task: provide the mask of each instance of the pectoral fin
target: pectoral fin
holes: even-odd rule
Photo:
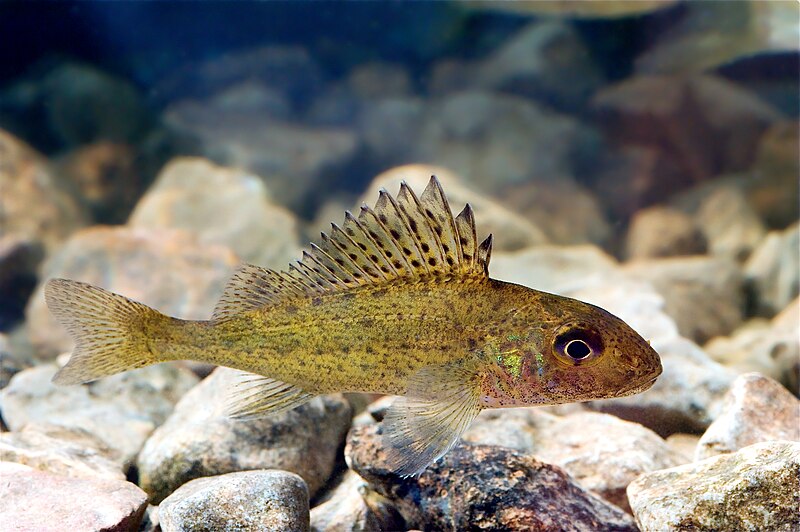
[[[234,378],[233,387],[228,398],[226,412],[228,416],[238,419],[251,419],[288,411],[305,403],[315,396],[296,386],[247,372],[239,372]]]
[[[476,372],[448,365],[427,367],[421,370],[410,379],[407,395],[397,398],[387,412],[383,422],[383,430],[387,445],[387,464],[399,475],[412,476],[421,472],[430,464],[445,454],[458,442],[461,435],[480,411],[479,393],[480,389]]]

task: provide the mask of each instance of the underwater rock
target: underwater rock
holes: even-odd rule
[[[541,408],[510,408],[508,409],[490,409],[482,411],[465,432],[461,438],[466,442],[485,445],[494,445],[506,447],[520,451],[526,454],[534,454],[540,443],[539,438],[550,431],[562,418],[547,412]]]
[[[35,470],[23,465],[0,461],[0,476],[3,480],[0,484],[0,522],[6,530],[49,532],[59,532],[68,530],[136,531],[147,505],[147,495],[133,483],[122,480],[99,478],[73,478]]]
[[[12,325],[23,320],[24,309],[27,301],[37,282],[38,267],[44,255],[42,244],[31,238],[10,234],[1,234],[0,239],[0,293],[3,299],[3,304],[0,308],[0,329],[6,330]]]
[[[147,176],[142,162],[143,154],[135,147],[127,144],[104,141],[99,141],[78,147],[55,161],[55,167],[59,176],[65,178],[80,195],[81,201],[89,207],[94,220],[102,223],[113,224],[123,224],[145,187]]]
[[[442,101],[431,101],[426,108],[425,121],[417,138],[413,156],[416,161],[443,166],[463,177],[465,183],[479,191],[494,193],[508,186],[527,182],[532,179],[549,180],[573,176],[576,162],[584,160],[593,153],[597,142],[596,133],[588,126],[571,117],[557,113],[532,101],[517,96],[478,91],[466,91],[446,96]]]
[[[511,253],[497,253],[492,258],[491,274],[493,278],[516,283],[535,289],[564,295],[589,286],[605,285],[618,274],[618,265],[615,259],[596,246],[595,245],[565,246],[543,245],[532,247]]]
[[[625,491],[629,483],[641,474],[678,465],[684,462],[657,434],[639,424],[627,422],[610,415],[588,412],[566,416],[553,425],[550,431],[539,435],[539,444],[531,452],[542,461],[562,467],[584,488],[625,510],[631,512]]]
[[[800,224],[796,223],[783,231],[772,231],[761,240],[744,265],[744,277],[754,299],[754,310],[758,315],[771,316],[787,306],[800,293],[800,257],[797,252],[800,247]]]
[[[742,275],[737,265],[730,259],[702,256],[636,260],[622,266],[623,272],[632,278],[648,282],[664,297],[665,303],[664,311],[675,320],[681,334],[685,337],[701,343],[713,337],[728,334],[743,322],[745,305]]]
[[[199,63],[193,64],[188,68],[176,69],[173,74],[165,78],[154,91],[162,97],[172,100],[176,98],[205,98],[245,83],[261,86],[275,92],[291,103],[292,107],[304,105],[319,89],[322,82],[322,73],[319,65],[307,50],[299,46],[261,46],[216,54]]]
[[[18,363],[11,354],[9,345],[8,336],[0,331],[0,390],[6,387],[10,381],[11,378],[22,369]]]
[[[795,120],[787,120],[772,125],[764,134],[759,145],[755,163],[751,171],[752,179],[746,184],[748,201],[770,228],[782,229],[797,221],[800,216],[800,203],[796,201],[800,191],[800,182],[797,178],[800,173],[800,124]]]
[[[414,190],[423,190],[430,179],[431,175],[436,175],[447,192],[450,208],[457,215],[467,202],[475,212],[476,225],[480,233],[479,240],[490,233],[494,235],[494,251],[509,251],[547,243],[547,238],[541,229],[523,217],[510,211],[501,204],[489,198],[465,184],[458,175],[446,168],[421,164],[416,164],[392,168],[374,178],[367,191],[362,194],[360,201],[372,204],[378,196],[380,189],[384,188],[394,195],[403,180]]]
[[[701,229],[707,240],[710,254],[733,258],[739,260],[744,260],[756,246],[760,244],[764,237],[766,230],[762,221],[750,205],[742,190],[732,186],[727,186],[723,184],[708,195],[701,203],[695,217],[697,224]]]
[[[757,371],[783,384],[790,390],[797,390],[800,374],[800,300],[796,299],[777,316],[770,321],[760,318],[750,320],[728,337],[715,337],[704,346],[705,351],[718,362],[741,373]]]
[[[754,161],[759,138],[769,126],[780,120],[780,114],[770,106],[736,85],[721,78],[705,75],[689,77],[655,75],[633,77],[601,90],[594,98],[593,106],[600,123],[611,139],[620,144],[649,147],[672,159],[681,170],[669,187],[672,192],[722,173],[746,170]],[[651,181],[650,186],[664,186]],[[639,188],[646,183],[635,183]]]
[[[118,454],[108,448],[102,440],[81,428],[31,422],[25,425],[19,431],[0,433],[0,456],[4,462],[16,462],[45,472],[76,478],[94,478],[98,477],[120,480],[126,479]]]
[[[345,453],[350,467],[367,481],[371,488],[394,503],[410,528],[453,530],[471,529],[490,530],[540,530],[545,531],[568,530],[636,530],[633,520],[620,509],[585,491],[562,469],[503,447],[479,445],[459,445],[416,477],[401,477],[391,472],[387,465],[381,434],[378,426],[365,426],[351,429]]]
[[[637,211],[632,218],[625,240],[625,256],[629,259],[656,258],[663,257],[705,254],[707,247],[706,238],[692,217],[676,209],[660,206],[654,206]]]
[[[43,295],[44,281],[56,277],[79,280],[103,287],[154,307],[167,314],[187,319],[208,319],[228,279],[239,263],[239,259],[226,247],[200,244],[195,236],[182,231],[161,229],[157,230],[123,227],[93,227],[77,232],[53,255],[44,264],[40,283],[30,300],[26,312],[31,342],[44,358],[51,358],[60,353],[69,350],[72,343],[65,331],[57,325],[47,309]]]
[[[676,433],[667,437],[666,441],[669,446],[681,459],[681,463],[688,463],[693,462],[696,448],[701,436],[696,434]]]
[[[682,13],[676,24],[663,33],[636,61],[636,70],[644,72],[657,72],[679,74],[687,74],[711,70],[722,67],[739,59],[765,59],[760,65],[761,78],[775,77],[774,69],[768,76],[764,69],[776,65],[770,59],[783,52],[789,61],[797,62],[792,53],[797,51],[797,21],[800,16],[797,4],[793,2],[765,2],[752,0],[727,4],[710,2],[689,3],[682,6]]]
[[[434,96],[442,96],[452,93],[460,92],[469,89],[473,87],[476,74],[477,63],[472,62],[450,57],[444,57],[433,63],[429,71],[427,78],[424,80],[427,93]]]
[[[749,373],[740,376],[733,382],[717,417],[702,436],[696,449],[695,460],[700,460],[721,454],[733,452],[755,443],[774,440],[800,441],[800,401],[778,382],[757,373]]]
[[[356,65],[349,73],[346,80],[346,85],[356,98],[360,100],[366,100],[380,98],[392,98],[409,96],[413,91],[412,81],[408,71],[401,63],[369,62]]]
[[[238,115],[242,116],[253,115],[274,119],[285,120],[291,120],[293,113],[292,104],[288,96],[260,81],[250,79],[228,86],[205,102],[183,101],[177,105],[209,105],[232,117]],[[184,114],[191,114],[194,110],[184,109]]]
[[[45,423],[86,430],[120,455],[118,460],[126,465],[132,461],[150,433],[166,419],[176,402],[197,382],[197,378],[188,370],[165,364],[145,368],[105,378],[86,385],[74,386],[56,386],[50,381],[58,368],[53,364],[44,364],[21,372],[14,376],[9,385],[0,392],[0,409],[3,418],[11,431],[19,431],[30,422]]]
[[[261,177],[278,203],[300,210],[306,208],[305,202],[320,191],[314,190],[324,184],[326,189],[354,158],[359,148],[359,140],[354,132],[344,127],[310,127],[287,121],[280,121],[255,113],[241,113],[207,103],[190,106],[174,104],[165,110],[164,121],[178,133],[194,140],[197,145],[194,152],[224,166],[243,168]]]
[[[166,532],[234,530],[261,530],[295,532],[307,532],[309,528],[308,490],[303,479],[293,473],[277,470],[237,472],[192,480],[183,485],[161,502],[158,513],[161,529]]]
[[[195,478],[253,469],[282,469],[299,474],[305,481],[312,498],[333,472],[337,452],[350,425],[351,411],[349,403],[340,395],[321,396],[298,408],[281,414],[249,420],[235,420],[225,415],[225,406],[233,385],[232,379],[236,372],[226,368],[219,368],[183,397],[168,420],[151,435],[139,456],[138,465],[141,485],[157,503],[183,484]]]
[[[655,204],[659,204],[676,191],[690,183],[684,170],[673,157],[655,148],[632,144],[619,146],[609,147],[598,157],[592,170],[590,186],[598,198],[602,198],[604,205],[609,211],[612,219],[626,219],[645,207]]]
[[[159,512],[158,506],[148,505],[145,511],[141,522],[139,526],[138,532],[162,532],[160,525],[158,512]]]
[[[362,103],[357,123],[358,131],[369,158],[379,168],[401,165],[416,159],[416,147],[428,112],[424,100],[418,97],[388,97]],[[386,127],[389,123],[393,127]]]
[[[644,425],[664,438],[674,433],[693,433],[705,430],[716,417],[725,394],[736,376],[734,372],[710,359],[696,344],[682,337],[676,336],[672,338],[655,339],[650,343],[662,358],[663,372],[651,389],[635,396],[604,400],[590,403],[590,408]]]
[[[628,496],[638,524],[642,530],[760,530],[791,531],[796,529],[800,478],[800,442],[774,441],[752,445],[737,452],[714,457],[701,461],[643,475],[628,486]]]
[[[0,158],[3,162],[0,172],[0,219],[3,229],[3,237],[11,235],[23,240],[41,243],[47,251],[51,251],[65,239],[69,234],[87,223],[87,215],[72,196],[64,189],[44,158],[30,147],[10,134],[0,129]]]
[[[514,93],[542,101],[559,108],[572,109],[579,108],[603,82],[601,70],[596,66],[587,46],[572,25],[556,20],[543,20],[529,24],[516,33],[475,67],[475,84],[484,89]]]
[[[0,94],[0,114],[8,115],[6,121],[12,129],[38,146],[54,151],[102,140],[117,142],[134,142],[141,139],[154,122],[154,117],[137,89],[128,81],[88,64],[67,60],[56,60],[47,65],[43,62],[31,69],[32,74],[19,79]]]
[[[351,470],[347,470],[338,486],[330,493],[326,499],[311,510],[310,519],[310,528],[312,532],[349,532],[353,531],[370,532],[379,532],[383,530],[401,530],[405,528],[402,518],[397,514],[397,510],[384,497],[369,491],[365,481]]]
[[[670,448],[665,441],[652,431],[638,424],[624,421],[609,415],[592,412],[579,412],[562,417],[550,415],[535,408],[525,409],[504,409],[482,413],[464,435],[463,439],[469,442],[507,447],[534,455],[544,462],[562,467],[568,473],[584,488],[625,510],[630,511],[625,491],[627,485],[641,473],[672,467],[684,463],[683,459]]]
[[[593,193],[571,179],[565,179],[532,182],[510,187],[498,194],[498,201],[514,212],[520,214],[541,228],[552,243],[564,245],[572,245],[588,243],[599,245],[607,244],[613,234],[603,207]]]
[[[196,234],[201,244],[223,244],[232,249],[242,260],[267,267],[281,269],[298,256],[300,247],[296,219],[292,213],[269,200],[269,193],[261,179],[243,171],[220,167],[202,158],[177,158],[168,164],[131,214],[129,226],[152,229],[169,228],[183,229]]]

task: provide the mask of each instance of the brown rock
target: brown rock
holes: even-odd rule
[[[625,489],[640,474],[676,466],[684,462],[657,434],[641,425],[624,421],[610,415],[588,412],[567,416],[555,423],[548,432],[540,435],[540,440],[533,452],[537,458],[563,468],[584,488],[627,511],[631,512]]]
[[[630,512],[625,490],[628,484],[641,473],[676,466],[684,461],[657,434],[638,424],[623,421],[613,416],[591,412],[578,412],[562,417],[546,413],[537,408],[490,410],[481,413],[462,438],[469,442],[507,447],[535,456],[544,462],[562,467],[585,489]]]
[[[601,245],[606,244],[611,236],[611,227],[601,206],[595,195],[573,180],[564,178],[560,180],[532,182],[510,187],[499,194],[499,200],[511,210],[522,215],[542,229],[551,242],[563,245],[572,245],[590,243]]]
[[[95,220],[111,224],[124,222],[145,187],[143,172],[137,164],[137,153],[131,145],[102,141],[74,149],[56,163],[58,174],[70,181],[74,188],[80,192],[81,198],[90,208]]]
[[[744,315],[744,299],[742,274],[736,264],[729,259],[698,256],[640,260],[623,265],[623,272],[633,278],[651,283],[664,298],[666,313],[674,319],[682,335],[698,342],[704,342],[715,336],[728,334],[742,323]]]
[[[154,229],[182,229],[197,235],[199,243],[203,245],[225,245],[234,251],[242,260],[267,267],[282,269],[292,260],[298,257],[299,247],[296,219],[292,213],[269,200],[269,193],[260,177],[240,170],[220,167],[203,158],[176,158],[162,170],[157,179],[137,205],[129,220],[130,226]]]
[[[129,466],[151,432],[167,418],[176,402],[197,382],[197,377],[188,370],[169,364],[162,364],[116,375],[78,386],[56,386],[50,381],[58,368],[55,364],[44,364],[23,371],[15,375],[8,386],[0,392],[0,409],[3,418],[12,431],[18,431],[30,423],[45,423],[84,430],[103,441],[105,445],[116,453],[115,460]]]
[[[666,441],[670,448],[681,457],[683,463],[688,463],[694,461],[695,452],[700,436],[696,434],[676,433],[667,437]]]
[[[122,464],[117,453],[107,447],[103,441],[84,430],[79,428],[35,423],[29,423],[17,432],[0,433],[0,460],[7,462],[15,462],[43,471],[75,478],[95,478],[100,477],[109,479],[126,480]]]
[[[168,314],[188,319],[208,319],[225,284],[239,261],[229,249],[220,246],[202,245],[191,235],[180,231],[135,229],[126,227],[92,227],[79,232],[70,238],[58,252],[48,259],[43,268],[42,280],[60,277],[92,283],[152,306]],[[51,317],[44,300],[42,282],[29,302],[26,313],[31,341],[46,359],[70,349],[71,341],[66,333]]]
[[[237,372],[226,368],[218,368],[214,373],[186,394],[178,404],[170,418],[151,435],[139,456],[138,465],[141,486],[158,502],[183,484],[195,478],[253,469],[282,469],[299,474],[305,481],[312,498],[325,483],[333,471],[337,455],[350,424],[351,410],[348,402],[340,395],[321,396],[293,410],[281,414],[254,419],[234,420],[225,415],[225,407],[233,384],[230,377]]]
[[[643,530],[673,531],[764,530],[791,532],[797,529],[797,509],[800,502],[800,442],[774,441],[756,444],[735,452],[714,457],[701,461],[643,475],[628,486],[628,494],[638,525]]]
[[[356,155],[359,148],[359,140],[352,130],[342,127],[312,127],[285,120],[277,120],[262,113],[245,113],[227,108],[217,102],[177,102],[165,111],[165,120],[175,130],[198,141],[197,153],[221,165],[246,169],[263,178],[278,203],[298,209],[306,208],[306,202],[317,195],[322,184],[328,185],[336,174],[343,171]]]
[[[370,491],[365,481],[352,471],[347,469],[342,480],[326,498],[311,510],[311,531],[316,532],[349,532],[353,531],[370,532],[379,532],[383,530],[398,530],[403,529],[403,520],[388,500],[374,492]]]
[[[800,218],[800,203],[796,200],[800,192],[800,182],[797,178],[800,173],[800,126],[795,119],[775,124],[768,129],[761,138],[755,163],[751,171],[753,178],[747,185],[747,197],[753,207],[759,215],[772,229],[783,229]]]
[[[96,478],[72,478],[35,470],[19,464],[0,462],[0,499],[4,502],[0,507],[0,521],[4,529],[11,530],[46,532],[61,532],[67,530],[99,530],[113,532],[136,531],[147,505],[147,495],[135,485],[127,481]]]
[[[450,168],[464,178],[471,188],[489,193],[501,190],[505,187],[527,182],[532,179],[547,180],[573,176],[576,170],[576,160],[593,156],[597,145],[597,134],[591,127],[566,114],[560,114],[532,99],[486,91],[471,90],[449,95],[440,101],[426,102],[421,125],[409,160],[439,165]]]
[[[703,346],[707,353],[718,362],[741,373],[757,371],[779,382],[791,390],[797,390],[800,373],[800,300],[796,299],[777,316],[770,321],[761,318],[751,319],[740,327],[729,337],[716,337]]]
[[[745,280],[752,294],[754,310],[758,315],[771,316],[785,308],[800,292],[800,243],[800,223],[795,223],[784,231],[771,231],[763,240],[759,241],[744,266]]]
[[[672,191],[712,176],[747,169],[753,161],[758,140],[770,125],[780,120],[779,113],[747,92],[722,78],[706,75],[690,77],[654,75],[633,77],[603,90],[594,97],[594,107],[606,131],[617,143],[650,146],[677,162],[685,176],[681,181],[670,183]]]
[[[709,252],[714,255],[733,258],[740,261],[744,260],[763,239],[766,232],[764,224],[750,205],[742,190],[737,187],[722,184],[714,189],[701,203],[695,217],[696,223],[703,233],[708,243]]]
[[[161,529],[165,532],[236,530],[254,530],[290,532],[307,532],[309,528],[308,490],[302,478],[295,474],[278,470],[262,470],[238,472],[191,480],[176,490],[159,504],[159,522]]]
[[[570,530],[636,530],[633,522],[623,511],[585,491],[561,469],[507,448],[481,445],[459,445],[416,477],[402,478],[387,469],[381,433],[377,425],[353,428],[349,436],[346,451],[349,466],[366,480],[375,491],[394,502],[410,528],[455,530],[471,529],[490,530],[539,530],[543,531]]]
[[[72,196],[60,186],[60,182],[54,176],[51,169],[44,159],[31,148],[5,131],[0,130],[0,160],[4,161],[0,168],[0,222],[4,235],[14,235],[22,239],[40,243],[48,250],[52,250],[73,231],[87,223],[87,216]]]
[[[625,244],[625,255],[629,259],[653,258],[686,255],[704,254],[707,246],[706,238],[691,217],[684,213],[668,207],[654,206],[637,211],[630,223]]]
[[[734,381],[721,408],[719,415],[702,436],[696,449],[695,459],[700,460],[725,453],[729,453],[759,442],[774,440],[800,441],[800,401],[781,385],[773,380],[757,373],[749,373],[740,376]]]
[[[687,177],[685,170],[671,156],[660,151],[656,148],[638,145],[623,145],[614,150],[610,149],[600,157],[594,170],[591,187],[611,212],[613,219],[626,219],[639,210],[653,204],[661,203],[677,190],[686,186],[691,182]]]

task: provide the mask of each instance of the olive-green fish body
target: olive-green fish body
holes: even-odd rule
[[[46,288],[47,305],[77,341],[70,362],[54,377],[58,384],[74,384],[163,361],[189,359],[235,368],[243,372],[232,396],[231,413],[234,417],[250,417],[291,409],[319,394],[337,392],[370,392],[399,395],[384,419],[390,463],[399,474],[416,474],[452,447],[479,411],[488,408],[562,403],[628,395],[647,389],[661,372],[660,359],[647,342],[621,320],[593,305],[488,278],[491,236],[478,246],[472,213],[468,206],[454,219],[438,181],[433,178],[419,200],[405,184],[396,199],[382,191],[374,210],[363,206],[358,219],[348,213],[342,228],[337,226],[285,273],[245,264],[231,280],[210,321],[187,321],[169,317],[141,304],[84,283],[51,279]]]

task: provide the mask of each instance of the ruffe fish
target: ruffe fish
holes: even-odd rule
[[[57,384],[76,384],[161,362],[190,359],[241,370],[240,382],[232,389],[231,416],[252,417],[292,409],[319,394],[338,392],[367,392],[398,395],[382,422],[390,463],[398,475],[414,475],[447,452],[482,409],[565,403],[631,395],[648,389],[662,371],[659,355],[624,321],[593,305],[489,278],[488,271],[492,245],[491,235],[479,245],[472,211],[469,204],[454,218],[438,180],[434,176],[419,198],[403,183],[396,198],[382,190],[373,209],[363,205],[357,218],[347,211],[342,227],[336,225],[284,272],[244,264],[230,280],[210,321],[187,321],[171,317],[124,297],[78,281],[50,279],[44,295],[50,310],[76,341],[70,361],[53,377]]]

